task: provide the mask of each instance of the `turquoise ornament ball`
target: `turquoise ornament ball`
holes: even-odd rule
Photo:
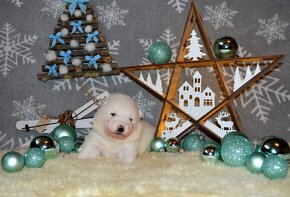
[[[262,166],[266,157],[263,153],[255,152],[253,153],[247,157],[246,162],[246,167],[250,172],[255,173],[262,173]]]
[[[195,134],[191,134],[187,135],[183,140],[182,139],[181,146],[184,151],[197,151],[201,150],[202,147],[205,141],[205,140],[204,136],[200,135],[201,134],[197,134],[193,133]]]
[[[72,127],[68,125],[65,124],[61,124],[55,128],[52,132],[51,135],[53,136],[55,140],[57,140],[62,137],[66,136],[70,137],[75,141],[77,139],[77,135],[75,129]]]
[[[64,137],[60,137],[58,140],[59,145],[60,149],[61,152],[68,153],[72,152],[75,146],[75,142],[73,138],[66,136],[62,136]]]
[[[167,140],[166,143],[166,150],[167,152],[176,153],[181,151],[181,146],[178,140],[174,138],[171,138]]]
[[[46,160],[52,159],[56,158],[56,157],[59,153],[59,147],[57,143],[53,138],[51,135],[43,134],[41,134],[32,139],[30,143],[30,148],[38,148],[42,149],[45,153]]]
[[[217,39],[214,43],[213,48],[216,58],[233,58],[237,55],[236,54],[238,47],[237,42],[231,37],[223,37],[219,39]]]
[[[170,61],[172,55],[172,51],[170,47],[167,43],[159,41],[154,43],[149,47],[148,52],[148,59],[154,64],[164,64]]]
[[[288,166],[287,161],[277,155],[270,155],[265,159],[262,167],[262,171],[264,175],[268,178],[273,180],[276,179],[282,179],[286,177],[288,172]]]
[[[249,138],[244,134],[238,131],[233,131],[228,133],[222,138],[221,142],[221,146],[223,143],[228,137],[239,136],[243,137],[249,140]]]
[[[223,143],[221,146],[221,156],[224,163],[230,166],[236,167],[240,166],[244,166],[246,161],[247,157],[254,152],[254,148],[251,142],[247,139],[241,136],[232,136],[223,141]]]
[[[163,138],[157,137],[153,139],[150,144],[151,151],[156,152],[165,152],[166,150],[166,142]]]
[[[220,149],[215,146],[216,145],[209,144],[205,146],[201,149],[200,154],[200,156],[201,160],[207,164],[218,164],[220,161]]]
[[[26,167],[31,168],[39,168],[43,166],[46,160],[45,155],[45,151],[39,148],[29,148],[24,155],[25,165]]]
[[[17,172],[21,170],[24,166],[24,160],[23,156],[19,153],[14,151],[10,151],[3,155],[2,159],[1,160],[1,165],[4,171],[11,173],[12,172]]]
[[[202,148],[209,146],[213,146],[217,148],[219,151],[220,153],[221,148],[220,144],[214,141],[208,140],[210,141],[205,141],[203,144]]]

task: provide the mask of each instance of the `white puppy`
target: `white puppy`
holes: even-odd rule
[[[93,124],[93,128],[85,138],[85,141],[78,156],[79,159],[93,159],[101,155],[110,158],[118,158],[123,163],[130,163],[134,162],[137,156],[149,150],[150,146],[150,143],[154,136],[155,129],[145,121],[141,120],[141,115],[137,104],[131,97],[121,94],[111,94],[109,98],[98,110],[94,115]]]

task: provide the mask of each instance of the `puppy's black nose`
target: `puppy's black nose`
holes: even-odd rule
[[[120,133],[124,132],[124,128],[122,125],[118,126],[117,132],[118,131]]]

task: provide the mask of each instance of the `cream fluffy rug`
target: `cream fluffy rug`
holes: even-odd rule
[[[260,196],[283,197],[290,197],[290,174],[284,180],[269,180],[261,174],[259,175],[251,174],[245,167],[236,168],[232,168],[223,164],[215,165],[205,165],[199,158],[198,153],[168,154],[170,153],[148,153],[139,157],[135,163],[131,165],[122,165],[116,160],[101,158],[94,160],[77,160],[75,153],[63,156],[59,155],[56,159],[47,161],[43,167],[39,169],[31,169],[25,168],[19,172],[13,173],[7,173],[0,169],[0,196],[25,196],[29,197],[38,196],[58,196],[62,197],[69,196],[124,196],[128,197],[135,196],[150,196],[154,197],[161,196],[196,196],[200,197],[205,196],[248,196],[256,197]],[[0,157],[7,151],[1,150]],[[23,153],[25,150],[17,151]]]

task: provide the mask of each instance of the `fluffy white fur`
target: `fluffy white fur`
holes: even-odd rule
[[[118,158],[123,163],[130,163],[134,162],[137,156],[149,150],[151,140],[153,139],[155,130],[151,125],[141,119],[137,103],[129,96],[121,94],[112,94],[105,104],[99,108],[94,116],[93,123],[93,128],[85,138],[85,142],[83,143],[82,148],[78,156],[79,159],[93,159],[102,155],[102,156],[110,158]]]

